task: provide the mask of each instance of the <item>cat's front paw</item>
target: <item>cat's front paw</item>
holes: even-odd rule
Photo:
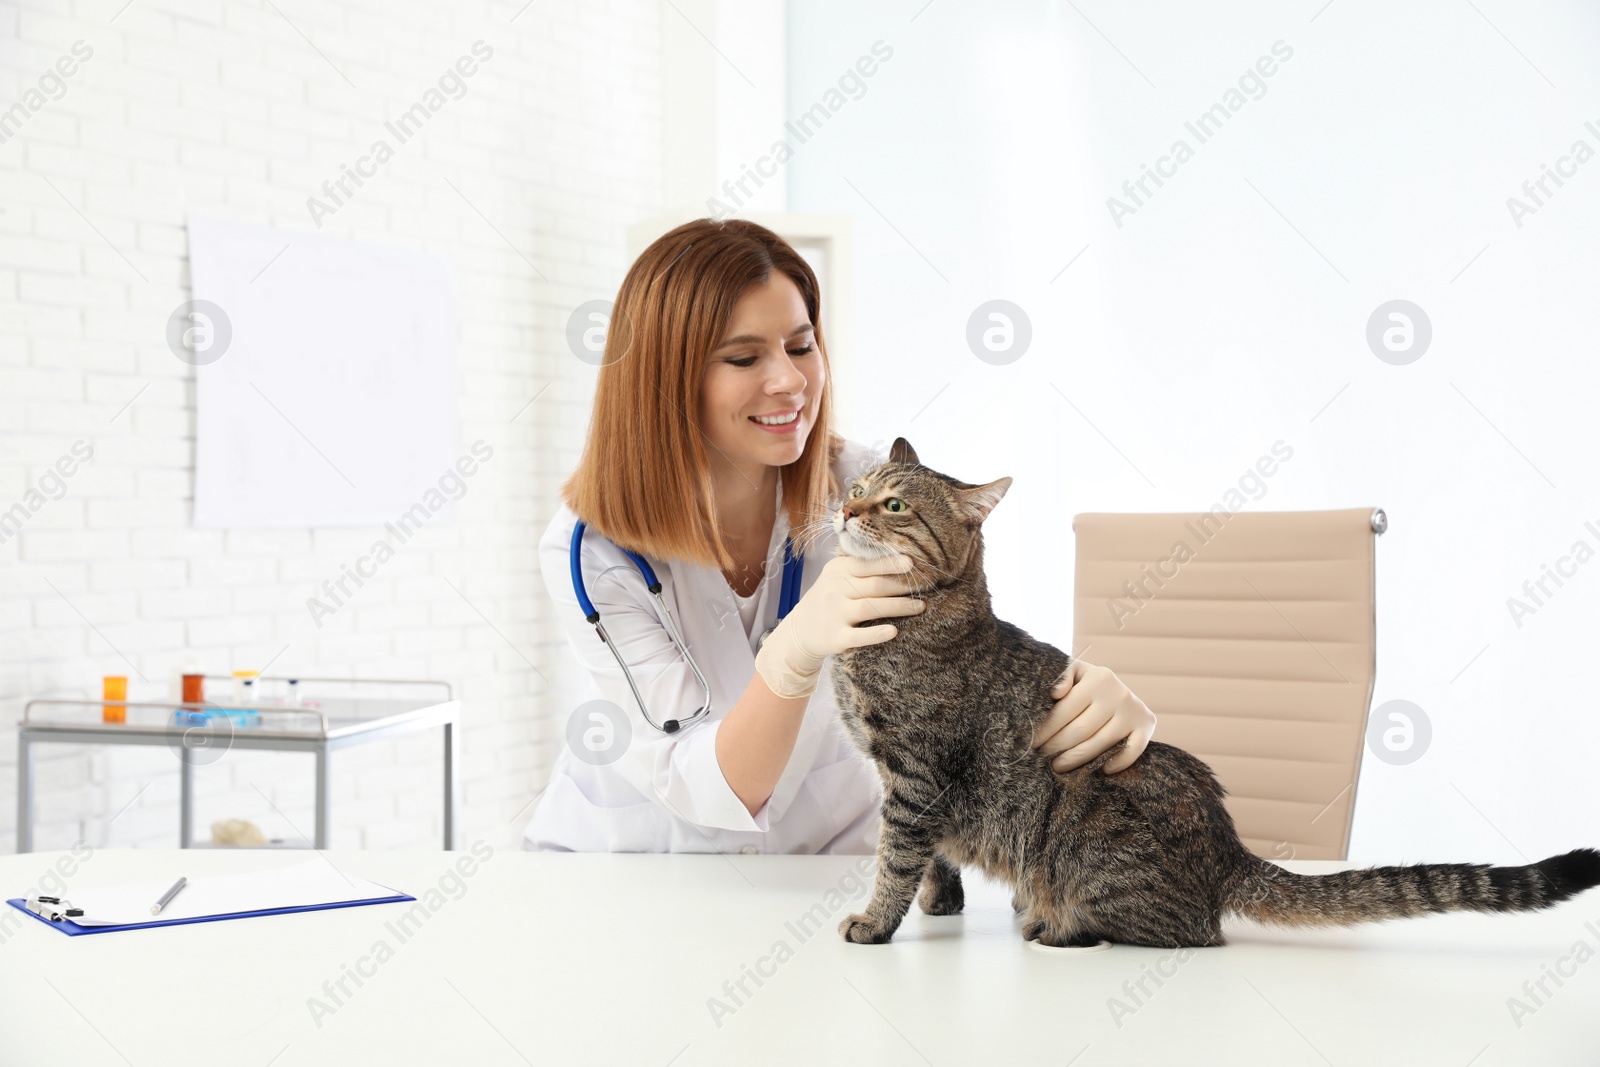
[[[859,944],[878,944],[887,943],[892,936],[893,931],[874,924],[865,914],[851,914],[840,922],[838,929],[840,933],[847,942]]]

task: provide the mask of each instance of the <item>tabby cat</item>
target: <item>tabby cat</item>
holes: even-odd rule
[[[843,722],[856,745],[876,763],[885,790],[875,885],[865,913],[848,915],[838,930],[851,943],[885,943],[892,937],[921,886],[920,905],[928,915],[957,914],[964,905],[960,865],[973,865],[1012,887],[1025,938],[1050,946],[1093,946],[1101,941],[1164,948],[1222,946],[1221,919],[1226,912],[1285,926],[1334,926],[1462,910],[1504,912],[1542,909],[1600,883],[1600,852],[1584,848],[1518,868],[1459,863],[1388,866],[1313,876],[1296,875],[1248,851],[1223,803],[1224,791],[1208,765],[1180,748],[1153,741],[1131,767],[1107,776],[1099,768],[1125,748],[1125,741],[1071,772],[1057,773],[1030,742],[1054,703],[1050,691],[1071,657],[994,616],[984,574],[981,524],[1007,491],[1011,478],[973,486],[922,466],[904,438],[894,441],[888,460],[852,483],[834,520],[842,551],[866,558],[901,552],[913,558],[912,579],[926,605],[923,613],[898,619],[895,639],[841,653],[832,670]]]

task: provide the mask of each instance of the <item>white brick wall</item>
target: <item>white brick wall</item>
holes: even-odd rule
[[[561,698],[527,665],[560,684],[564,646],[549,616],[534,549],[585,433],[594,372],[565,350],[566,315],[583,300],[613,296],[625,268],[624,227],[660,206],[659,7],[651,0],[556,0],[489,2],[358,0],[134,0],[9,0],[0,7],[0,115],[22,100],[79,40],[94,51],[0,142],[0,510],[9,509],[80,438],[95,452],[0,551],[0,851],[15,848],[16,722],[28,697],[96,695],[101,674],[129,674],[132,698],[168,698],[188,650],[213,674],[273,662],[272,673],[447,679],[465,704],[461,836],[514,844],[553,755]],[[330,219],[321,232],[428,250],[449,260],[457,282],[463,449],[480,437],[495,448],[449,522],[430,523],[319,631],[303,605],[374,530],[192,530],[195,399],[191,369],[165,347],[165,319],[189,293],[184,218],[189,210],[305,232],[314,229],[305,203],[480,38],[495,50],[454,98]],[[35,848],[176,845],[178,763],[166,749],[54,746],[38,750]],[[333,756],[333,847],[437,848],[440,838],[439,740],[432,733],[346,750]],[[197,839],[219,818],[248,817],[274,836],[312,829],[311,757],[233,752],[197,772]]]

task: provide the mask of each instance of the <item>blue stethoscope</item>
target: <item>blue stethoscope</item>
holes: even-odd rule
[[[662,599],[662,585],[648,562],[643,557],[625,549],[621,549],[640,572],[651,595],[655,598],[673,643],[689,665],[704,691],[704,704],[686,719],[668,719],[660,726],[651,718],[627,664],[607,635],[599,614],[587,595],[581,571],[581,548],[586,528],[584,521],[577,521],[573,532],[569,557],[570,570],[579,605],[603,642],[617,661],[647,723],[665,733],[672,734],[708,715],[712,709],[711,691],[705,677],[688,650],[670,610]],[[803,558],[794,552],[793,540],[789,537],[785,542],[784,560],[778,617],[780,623],[798,602],[803,573]],[[758,648],[774,630],[775,625],[762,632],[758,640]]]

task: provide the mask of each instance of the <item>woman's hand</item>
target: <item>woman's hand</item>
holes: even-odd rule
[[[1128,743],[1125,751],[1101,767],[1102,773],[1114,774],[1134,764],[1149,743],[1157,720],[1145,703],[1130,691],[1110,669],[1075,658],[1050,690],[1057,700],[1047,718],[1036,729],[1031,747],[1054,759],[1051,767],[1059,773],[1081,766],[1126,738]]]
[[[848,555],[836,556],[825,565],[817,579],[765,641],[755,659],[755,668],[775,694],[786,697],[806,696],[814,692],[821,665],[828,655],[889,640],[898,635],[898,628],[889,620],[877,625],[856,626],[861,623],[919,614],[926,604],[910,593],[907,575],[913,564],[909,557],[899,554],[887,557],[865,559]]]

